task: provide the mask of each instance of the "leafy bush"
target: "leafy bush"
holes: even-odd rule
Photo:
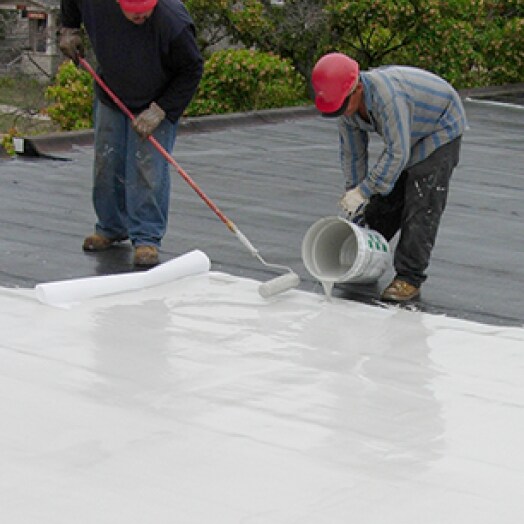
[[[77,130],[91,128],[93,124],[93,82],[89,73],[76,67],[71,61],[66,61],[59,68],[54,83],[47,88],[45,95],[48,100],[52,102],[47,108],[46,112],[52,120],[59,124],[62,130]]]
[[[197,29],[197,43],[202,53],[207,56],[211,54],[213,47],[224,44],[228,39],[228,32],[224,25],[227,20],[228,0],[184,0],[184,4],[190,13]]]
[[[479,43],[480,51],[483,57],[488,79],[487,85],[491,84],[494,85],[508,83],[524,82],[524,18],[514,18],[504,22],[503,24],[492,24],[479,34]]]
[[[378,2],[377,0],[361,0],[357,2],[337,1],[329,1],[326,10],[329,15],[329,25],[336,42],[337,48],[356,59],[364,70],[390,62],[392,54],[399,49],[403,49],[418,39],[425,22],[424,17],[427,11],[427,3],[414,0],[390,0]]]
[[[3,135],[1,141],[1,145],[3,149],[8,156],[15,156],[16,153],[13,140],[14,138],[20,136],[20,134],[16,128],[10,128],[8,132]]]
[[[300,105],[308,102],[304,81],[288,62],[274,55],[247,50],[235,50],[229,49],[212,54],[205,64],[204,74],[196,94],[186,111],[185,116],[207,115]],[[60,66],[54,83],[46,89],[46,98],[52,102],[47,108],[46,113],[65,130],[78,130],[92,127],[93,83],[89,74],[68,61]]]
[[[277,6],[266,0],[187,0],[187,5],[199,30],[209,34],[225,34],[229,42],[277,55],[290,60],[296,71],[300,73],[308,85],[312,67],[318,58],[328,51],[345,52],[359,61],[363,69],[387,64],[402,63],[417,66],[436,72],[459,88],[492,85],[524,81],[524,0],[378,0],[288,0]]]
[[[524,18],[524,6],[522,0],[510,0],[504,3],[493,0],[449,0],[445,3],[438,0],[428,0],[426,3],[429,8],[424,15],[422,28],[417,39],[391,57],[393,61],[415,65],[432,71],[444,77],[458,88],[475,87],[524,81]]]
[[[236,0],[186,0],[185,4],[194,20],[201,47],[205,50],[212,44],[238,44],[242,47],[275,54],[290,61],[297,72],[308,80],[315,59],[330,45],[337,45],[332,40],[330,30],[327,24],[327,15],[324,8],[330,2],[326,0],[288,0],[274,5],[267,0],[244,0],[240,3]]]
[[[272,54],[243,49],[239,50],[229,49],[213,53],[205,63],[203,76],[196,95],[186,111],[187,116],[218,114],[301,105],[308,102],[305,83],[289,62]]]

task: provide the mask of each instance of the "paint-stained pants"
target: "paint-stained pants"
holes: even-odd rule
[[[159,246],[167,228],[170,192],[169,164],[149,140],[140,138],[132,128],[130,121],[122,112],[97,101],[95,108],[95,159],[94,166],[93,203],[97,218],[96,231],[107,238],[116,239],[129,237],[134,245],[150,245]],[[177,125],[165,119],[157,128],[153,134],[155,138],[168,152],[172,151],[175,142]]]
[[[429,264],[431,254],[436,238],[441,217],[446,204],[451,174],[459,160],[461,136],[436,150],[425,160],[404,170],[389,195],[373,195],[365,211],[365,222],[370,228],[380,232],[389,242],[400,229],[400,236],[394,255],[394,266],[397,276],[418,287],[426,280],[425,271]]]

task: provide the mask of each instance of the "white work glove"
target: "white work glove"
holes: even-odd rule
[[[149,107],[149,108],[143,111],[137,116],[132,125],[135,131],[144,139],[151,135],[157,127],[162,121],[166,115],[165,111],[156,103],[152,102]]]
[[[347,218],[353,221],[356,221],[362,218],[363,216],[364,209],[368,202],[368,199],[363,196],[359,188],[357,187],[346,192],[339,202],[339,206],[347,213]]]

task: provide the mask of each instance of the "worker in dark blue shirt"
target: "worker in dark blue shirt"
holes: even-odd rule
[[[316,94],[315,103],[324,116],[337,117],[340,141],[340,155],[346,191],[339,203],[350,219],[359,220],[361,215],[367,225],[380,233],[389,241],[400,231],[399,240],[394,255],[395,278],[383,292],[381,298],[388,301],[402,302],[418,298],[435,241],[441,217],[446,204],[451,174],[458,163],[462,135],[466,126],[466,115],[459,95],[449,83],[428,71],[406,66],[387,66],[363,72],[356,61],[342,53],[331,53],[321,57],[312,71],[312,83]],[[377,133],[383,141],[383,148],[375,163],[368,162],[368,145],[370,133]]]
[[[170,179],[168,163],[147,138],[151,134],[167,152],[174,148],[178,121],[195,93],[202,75],[203,59],[196,43],[195,29],[191,18],[181,0],[61,0],[62,25],[59,44],[63,53],[77,63],[83,54],[82,31],[86,31],[97,59],[99,75],[111,90],[135,116],[133,123],[117,108],[107,94],[97,84],[95,106],[95,150],[93,200],[97,221],[94,234],[85,237],[83,249],[87,251],[101,251],[129,238],[135,249],[134,262],[136,266],[152,266],[159,262],[158,250],[167,227],[170,195]]]

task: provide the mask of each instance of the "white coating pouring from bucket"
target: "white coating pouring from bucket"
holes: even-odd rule
[[[322,283],[327,296],[330,296],[333,283],[351,282],[356,283],[371,283],[377,281],[391,265],[392,259],[388,243],[382,235],[376,231],[361,227],[342,217],[330,216],[321,219],[314,223],[305,234],[302,244],[302,257],[304,265],[310,274]]]

